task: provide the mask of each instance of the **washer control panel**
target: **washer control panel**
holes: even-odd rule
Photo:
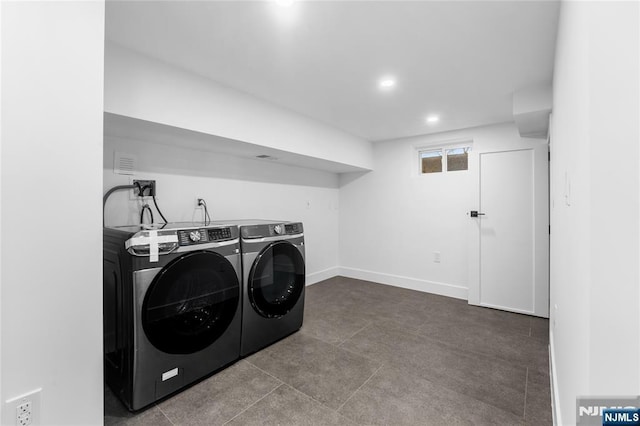
[[[212,241],[223,240],[227,240],[233,238],[233,236],[231,232],[231,228],[211,228],[213,229],[208,229],[208,235],[210,240]]]
[[[179,230],[177,231],[179,246],[189,246],[213,242],[225,241],[237,238],[237,231],[234,233],[231,227],[223,227],[219,228],[207,228],[191,229]]]

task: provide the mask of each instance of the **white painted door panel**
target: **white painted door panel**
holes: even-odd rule
[[[475,196],[477,209],[484,214],[476,218],[468,218],[471,222],[469,303],[516,312],[548,317],[548,166],[546,145],[535,144],[524,149],[477,153],[475,172],[478,179]]]
[[[534,278],[533,263],[533,207],[533,150],[528,150],[481,154],[480,183],[480,209],[485,215],[480,217],[480,251],[480,304],[529,312],[533,312],[533,282]]]

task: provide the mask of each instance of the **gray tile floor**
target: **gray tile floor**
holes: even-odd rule
[[[471,306],[464,301],[352,279],[336,277],[307,288],[304,325],[301,331],[237,363],[175,396],[135,415],[128,413],[109,391],[105,390],[105,424],[148,425],[401,425],[485,424],[490,425],[544,425],[552,423],[551,414],[548,363],[548,320]]]

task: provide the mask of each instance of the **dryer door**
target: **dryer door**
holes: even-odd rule
[[[277,318],[285,315],[296,305],[303,291],[305,284],[305,266],[304,259],[299,249],[291,243],[280,241],[268,245],[257,257],[249,274],[248,287],[249,300],[254,310],[264,317],[269,318]]]
[[[172,261],[157,275],[146,293],[142,308],[142,326],[149,341],[158,349],[164,352],[174,354],[183,354],[194,353],[207,347],[219,338],[232,322],[239,305],[240,287],[236,272],[231,263],[222,255],[207,251],[198,251],[185,254]]]

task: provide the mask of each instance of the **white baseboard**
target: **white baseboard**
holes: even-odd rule
[[[549,343],[550,384],[551,388],[552,404],[552,414],[553,422],[554,426],[558,426],[562,424],[562,418],[560,408],[558,385],[556,370],[555,356],[554,343],[554,337],[553,332],[551,329],[549,339],[550,345]]]
[[[332,267],[334,268],[329,268],[322,271],[311,273],[306,275],[306,285],[312,285],[325,280],[339,275],[340,269],[339,267]]]
[[[339,267],[339,275],[351,278],[364,280],[429,293],[451,297],[466,300],[468,299],[468,289],[460,286],[424,280],[401,276],[345,267]]]

